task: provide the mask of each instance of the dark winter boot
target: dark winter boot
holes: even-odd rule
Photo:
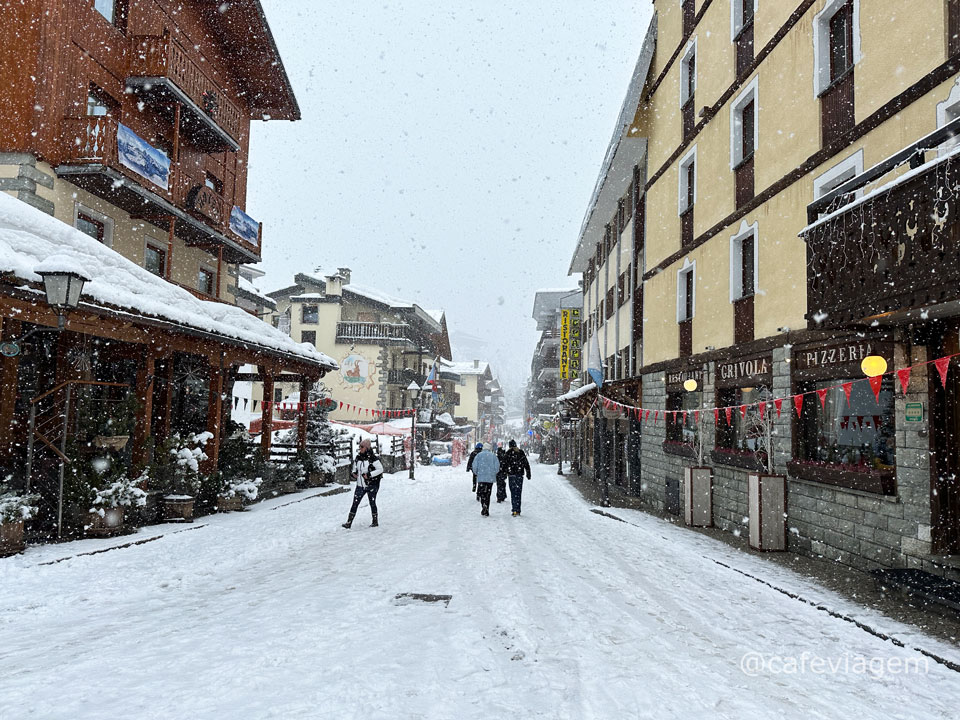
[[[353,520],[355,516],[354,512],[349,513],[347,522],[343,523],[342,527],[346,529],[350,529],[352,525]]]
[[[374,514],[372,517],[372,520],[371,527],[378,527],[378,516]]]

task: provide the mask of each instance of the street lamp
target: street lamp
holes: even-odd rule
[[[65,316],[63,311],[77,308],[84,284],[89,278],[77,270],[44,269],[46,265],[54,269],[59,264],[55,262],[51,263],[52,258],[39,265],[36,271],[43,279],[44,286],[47,302],[55,311],[58,319],[57,330],[63,330],[65,326]],[[23,341],[35,333],[49,328],[43,328],[38,326],[18,338],[0,343],[0,355],[7,357],[13,357],[19,355]]]
[[[421,388],[414,380],[408,385],[407,390],[411,395],[413,410],[413,415],[411,425],[411,451],[409,469],[409,477],[412,481],[415,477],[416,441],[416,432],[418,400]]]

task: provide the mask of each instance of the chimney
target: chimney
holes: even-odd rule
[[[342,287],[343,283],[342,278],[338,275],[332,275],[325,278],[325,294],[328,296],[342,296]]]
[[[479,360],[475,359],[474,360],[474,368],[477,369],[479,368]]]
[[[351,280],[351,272],[350,268],[345,267],[337,268],[338,273],[343,280],[343,285],[349,285]]]

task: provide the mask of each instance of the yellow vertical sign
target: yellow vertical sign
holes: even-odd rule
[[[560,351],[560,377],[563,379],[569,379],[570,361],[570,310],[564,309],[561,312]]]
[[[581,333],[580,308],[573,308],[568,311],[570,315],[569,366],[568,370],[569,376],[572,379],[579,377],[581,370]]]

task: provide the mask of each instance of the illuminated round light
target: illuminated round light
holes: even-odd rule
[[[690,378],[684,381],[683,386],[684,390],[691,392],[697,390],[698,384],[695,379]]]
[[[883,357],[876,355],[871,355],[864,358],[861,363],[861,371],[868,377],[874,377],[882,375],[887,371],[887,362]]]

